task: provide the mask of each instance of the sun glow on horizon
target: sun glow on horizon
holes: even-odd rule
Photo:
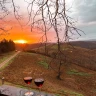
[[[23,40],[15,40],[14,42],[16,43],[23,44],[27,43],[27,41],[22,39]]]

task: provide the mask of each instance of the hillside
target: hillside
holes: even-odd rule
[[[69,65],[67,64],[71,65],[69,64],[75,64],[80,66],[83,67],[93,70],[95,70],[96,72],[96,50],[94,49],[95,50],[90,49],[86,48],[88,49],[85,48],[74,46],[71,45],[66,43],[66,44],[61,43],[63,44],[61,44],[62,56],[61,57],[63,62],[65,62],[64,60],[66,59],[66,64]],[[47,46],[47,56],[55,59],[58,59],[57,52],[57,44],[51,44]],[[37,48],[29,50],[26,51],[30,52],[44,55],[45,54],[46,55],[44,51],[45,50],[44,47],[40,47],[42,48]]]
[[[24,82],[23,79],[25,76],[29,76],[29,75],[33,77],[33,81],[39,75],[36,74],[41,74],[42,72],[41,78],[42,76],[45,80],[44,84],[42,88],[42,91],[44,91],[56,94],[56,96],[96,96],[96,56],[96,49],[92,50],[81,47],[76,46],[72,46],[68,44],[61,44],[62,56],[62,66],[60,72],[61,76],[61,80],[58,80],[57,77],[59,65],[57,53],[57,44],[53,43],[55,44],[48,44],[47,49],[47,55],[49,55],[45,57],[43,44],[41,48],[36,47],[38,44],[33,48],[31,50],[31,45],[28,51],[27,49],[28,52],[22,52],[14,59],[12,63],[3,70],[2,71],[0,77],[4,76],[6,81],[9,82],[13,83],[17,85],[24,86],[28,87],[27,86]],[[34,89],[38,89],[37,88],[33,82],[32,85],[30,87]]]
[[[96,41],[71,41],[73,42],[68,42],[69,45],[70,43],[70,45],[79,47],[83,48],[92,49],[96,49]],[[25,49],[26,50],[38,48],[42,47],[46,44],[42,43],[36,43],[32,44],[16,44],[16,49],[19,50]],[[51,46],[57,43],[47,43],[47,47],[49,45],[51,45]],[[63,42],[62,44],[64,44]]]
[[[15,44],[16,48],[16,50],[27,50],[37,48],[39,48],[45,45],[46,44],[40,43],[36,43],[32,44]]]
[[[69,43],[71,44],[71,45],[80,47],[85,48],[92,49],[96,49],[96,41],[74,41]]]
[[[62,67],[61,72],[62,72],[61,76],[62,80],[59,80],[56,78],[58,70],[58,60],[56,59],[52,60],[54,59],[47,57],[46,58],[42,55],[31,53],[26,52],[22,52],[14,59],[12,63],[3,70],[2,71],[0,74],[1,77],[4,76],[6,81],[9,82],[13,83],[17,85],[27,86],[24,82],[23,79],[25,76],[29,76],[29,75],[33,77],[33,81],[38,75],[36,74],[41,74],[42,72],[41,78],[42,76],[45,80],[44,84],[42,88],[42,91],[44,91],[56,94],[56,96],[95,96],[96,94],[96,71],[93,71],[79,66],[73,63],[69,64],[63,64]],[[38,89],[37,88],[33,82],[31,86],[29,87],[36,89]],[[48,69],[48,65],[52,66]]]

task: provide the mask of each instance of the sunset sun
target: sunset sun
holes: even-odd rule
[[[16,40],[13,42],[23,44],[27,43],[27,41],[25,40]]]

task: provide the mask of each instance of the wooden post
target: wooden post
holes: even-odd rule
[[[6,78],[2,77],[2,86],[4,83],[5,79]]]

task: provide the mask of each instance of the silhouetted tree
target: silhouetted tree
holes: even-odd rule
[[[11,51],[14,51],[15,49],[15,43],[11,40],[7,41],[9,40],[3,39],[0,43],[0,52],[3,53]]]
[[[9,40],[9,49],[10,51],[14,51],[15,49],[15,43],[11,40]]]
[[[9,51],[8,41],[5,39],[4,38],[1,42],[0,46],[1,48],[1,52],[4,53]]]

